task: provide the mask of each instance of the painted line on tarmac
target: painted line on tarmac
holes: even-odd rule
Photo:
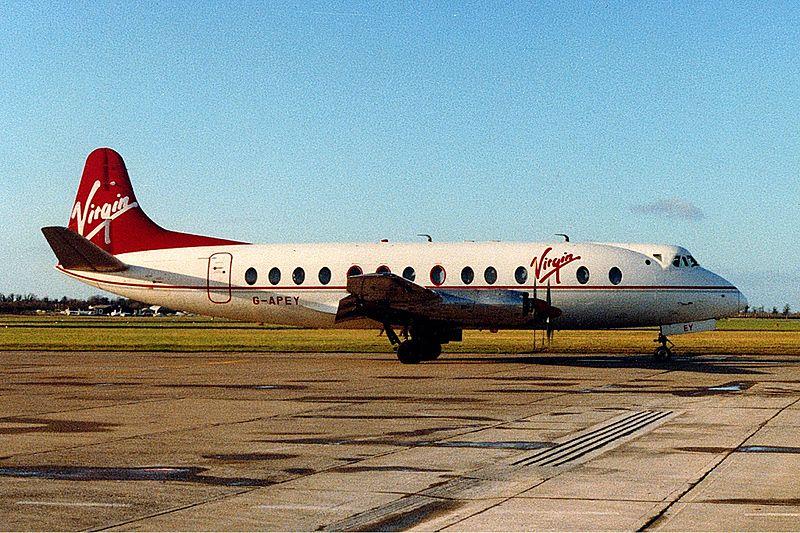
[[[206,364],[210,366],[213,365],[220,365],[233,364],[248,361],[245,359],[239,359],[237,360],[229,360],[218,362],[209,362]]]
[[[131,504],[106,502],[59,502],[37,501],[22,500],[15,502],[18,505],[45,506],[81,507],[131,507]]]
[[[354,508],[349,507],[327,506],[294,504],[260,504],[253,507],[266,510],[308,510],[317,511],[354,510]]]
[[[784,513],[776,512],[769,513],[746,513],[745,516],[754,517],[758,516],[771,517],[769,516],[779,517],[800,516],[800,513],[792,513],[788,512]]]

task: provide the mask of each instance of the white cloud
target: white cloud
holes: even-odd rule
[[[631,211],[637,213],[664,217],[685,219],[686,220],[698,220],[705,217],[704,212],[690,201],[685,200],[675,197],[655,201],[650,203],[634,205],[630,207]]]

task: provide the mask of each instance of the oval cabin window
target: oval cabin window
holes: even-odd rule
[[[347,273],[347,277],[357,276],[362,274],[363,270],[357,265],[353,265],[348,269]]]
[[[258,277],[256,269],[252,267],[251,267],[246,270],[245,275],[245,280],[248,285],[254,285],[256,282]]]
[[[612,267],[609,272],[609,279],[612,284],[617,285],[621,283],[623,275],[620,269],[616,267]]]
[[[331,280],[331,270],[327,267],[322,267],[319,272],[318,277],[319,280],[322,285],[327,285]]]
[[[413,282],[415,279],[415,271],[413,267],[409,266],[403,270],[402,277],[408,280]]]
[[[588,268],[584,266],[582,266],[577,269],[576,275],[577,281],[581,284],[585,284],[589,282],[590,274]]]
[[[304,282],[305,278],[305,273],[303,268],[302,267],[298,267],[293,271],[292,278],[294,283],[298,285],[300,285]]]
[[[464,284],[468,285],[472,283],[474,279],[474,272],[472,268],[467,266],[462,269],[461,274],[461,279]]]
[[[281,271],[277,267],[273,267],[269,272],[268,274],[268,278],[270,282],[272,285],[276,285],[280,282],[281,278]]]
[[[497,276],[497,271],[494,267],[490,266],[485,269],[484,276],[485,280],[489,285],[494,284],[497,280],[498,274]]]
[[[431,269],[430,276],[431,281],[434,285],[439,286],[443,284],[446,278],[446,273],[444,268],[440,265],[436,265]]]
[[[528,270],[523,266],[519,266],[515,271],[515,279],[518,284],[523,284],[527,281],[528,275]]]

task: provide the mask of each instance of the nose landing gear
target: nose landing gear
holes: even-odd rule
[[[671,350],[669,346],[675,346],[663,333],[659,332],[658,338],[653,342],[660,343],[660,346],[657,347],[654,352],[654,359],[659,362],[664,362],[669,360],[672,358],[672,354]]]

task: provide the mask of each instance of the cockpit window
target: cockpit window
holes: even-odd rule
[[[700,265],[692,256],[688,255],[689,256],[675,256],[672,261],[673,266],[678,267],[695,267]]]
[[[677,255],[672,258],[672,266],[681,267],[691,267],[700,266],[696,259],[690,255]]]
[[[654,258],[661,262],[663,261],[662,256],[662,254],[652,254]]]

